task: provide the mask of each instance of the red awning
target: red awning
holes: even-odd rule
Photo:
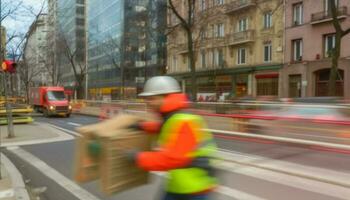
[[[66,90],[63,92],[67,95],[73,95],[73,91],[71,90]]]
[[[274,73],[270,74],[259,74],[254,77],[257,79],[261,79],[274,78],[278,78],[279,76],[279,74],[277,73]]]

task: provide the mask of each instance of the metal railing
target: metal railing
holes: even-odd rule
[[[323,20],[332,18],[332,14],[331,11],[321,11],[323,12],[313,13],[311,16],[311,22],[323,21],[321,20]],[[348,10],[346,6],[342,6],[344,7],[339,7],[338,10],[338,17],[345,16],[347,15],[347,12]]]
[[[238,32],[231,34],[227,36],[227,42],[229,45],[233,45],[240,44],[247,42],[253,42],[255,39],[255,30],[248,30],[246,31]]]
[[[229,13],[231,13],[241,9],[256,5],[256,0],[236,0],[234,1],[226,4],[225,12],[228,14]]]

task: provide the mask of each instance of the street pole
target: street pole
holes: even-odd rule
[[[12,111],[11,104],[8,100],[7,98],[8,94],[7,87],[7,75],[4,71],[3,73],[3,80],[4,92],[4,96],[6,108],[7,117],[8,131],[8,138],[13,138],[14,136],[13,120],[12,115]]]
[[[2,19],[1,21],[2,17],[2,4],[1,0],[0,1],[0,63],[2,66],[3,60],[3,52],[2,48],[3,50],[2,43]],[[2,179],[1,166],[2,162],[1,161],[1,147],[2,149],[1,142],[1,129],[0,131],[0,179]]]

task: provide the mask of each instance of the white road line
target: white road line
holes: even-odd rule
[[[308,191],[319,194],[325,195],[331,197],[347,200],[350,195],[350,189],[348,188],[333,185],[317,181],[310,180],[304,178],[287,175],[275,172],[252,167],[243,166],[230,163],[222,163],[223,168],[233,173],[251,177],[257,179],[259,179],[283,185],[290,187],[297,188],[301,190]]]
[[[235,189],[224,186],[219,186],[217,190],[217,192],[227,196],[231,197],[235,199],[244,200],[266,200],[266,199],[258,197],[254,195],[249,194]]]
[[[75,131],[72,131],[58,126],[51,124],[48,125],[56,129],[60,130],[64,132],[66,132],[73,135],[77,137],[82,137],[82,135]]]
[[[61,174],[53,168],[48,165],[30,153],[20,148],[17,149],[8,150],[12,152],[23,160],[30,164],[42,172],[43,174],[57,183],[66,190],[68,191],[76,197],[81,200],[101,200],[78,185]]]
[[[79,127],[83,125],[82,124],[70,122],[67,123],[67,124]]]
[[[19,148],[8,148],[8,150],[12,152],[23,160],[32,165],[39,170],[45,175],[56,182],[62,187],[66,190],[72,193],[73,195],[82,200],[99,200],[98,198],[76,184],[72,181],[65,177],[54,169],[30,153],[18,147]],[[219,186],[217,192],[224,195],[237,199],[244,200],[265,200],[265,199],[231,188],[224,186]],[[166,173],[154,173],[159,176],[164,177]]]
[[[0,199],[5,198],[9,198],[14,196],[14,190],[12,189],[7,189],[9,190],[0,191]]]
[[[257,138],[270,140],[274,141],[291,143],[307,145],[314,145],[332,148],[334,148],[346,150],[350,150],[350,145],[334,144],[336,143],[322,142],[312,141],[310,140],[298,139],[282,137],[273,136],[263,135],[259,135],[251,133],[238,132],[234,131],[229,131],[213,129],[203,129],[214,133],[218,133],[222,134],[239,136],[251,138]]]
[[[251,155],[233,151],[220,151],[218,156],[226,161],[232,161],[236,163],[241,163],[242,165],[246,164],[250,166],[255,166],[259,168],[267,169],[285,174],[293,175],[313,180],[317,180],[321,182],[326,182],[331,184],[340,185],[350,188],[350,173],[346,172],[338,171],[316,167],[309,166],[293,163],[291,162],[272,159],[259,156]]]
[[[266,199],[255,196],[251,194],[246,193],[242,191],[237,190],[226,186],[220,185],[219,185],[215,192],[226,196],[231,197],[235,199],[244,200],[266,200]],[[154,174],[160,177],[165,177],[167,176],[166,172],[151,172]]]

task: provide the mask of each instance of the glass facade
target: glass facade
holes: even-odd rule
[[[57,3],[57,15],[58,29],[57,33],[58,37],[57,52],[57,62],[60,67],[59,67],[61,78],[62,85],[68,88],[73,87],[76,83],[72,65],[70,60],[73,59],[77,70],[77,73],[80,74],[80,70],[84,70],[86,61],[85,62],[86,54],[86,42],[85,15],[85,1],[79,0],[58,0]]]
[[[122,92],[124,97],[131,98],[135,97],[142,87],[145,81],[150,77],[161,74],[165,66],[164,62],[166,45],[164,37],[164,32],[166,24],[166,9],[164,9],[164,1],[158,0],[90,0],[88,7],[88,41],[89,47],[88,54],[89,92],[91,98],[101,98],[107,96],[114,98],[120,98]]]

